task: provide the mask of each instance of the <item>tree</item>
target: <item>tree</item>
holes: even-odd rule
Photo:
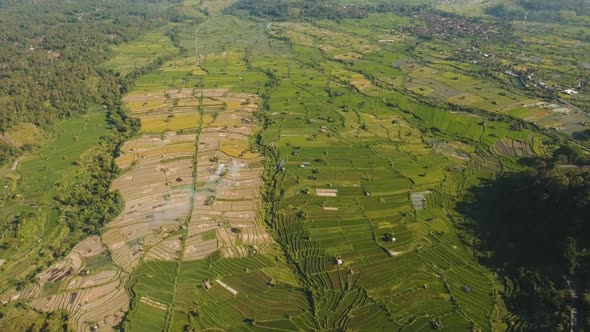
[[[564,145],[555,150],[552,157],[533,163],[529,170],[516,173],[503,174],[479,187],[473,189],[459,205],[459,210],[468,219],[461,224],[467,238],[473,237],[480,261],[494,269],[501,275],[519,285],[506,299],[509,309],[517,312],[528,319],[531,327],[537,330],[554,330],[565,329],[568,315],[569,292],[563,280],[563,275],[572,275],[579,280],[590,280],[590,261],[587,254],[590,248],[590,171],[587,167],[588,159],[575,147]],[[585,282],[582,286],[587,292],[590,287],[590,282]]]

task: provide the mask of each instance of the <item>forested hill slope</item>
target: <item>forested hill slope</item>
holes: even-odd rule
[[[570,312],[577,311],[578,327],[587,328],[590,324],[590,215],[590,160],[583,152],[569,146],[562,146],[554,152],[551,158],[534,160],[527,171],[506,173],[471,190],[464,200],[459,204],[461,213],[466,217],[462,225],[464,239],[469,239],[477,249],[479,259],[482,263],[491,267],[503,278],[506,285],[505,300],[509,309],[527,319],[531,329],[547,331],[565,329],[570,319]]]
[[[44,131],[48,131],[56,120],[86,112],[90,105],[103,104],[105,100],[119,93],[120,78],[96,67],[111,54],[109,45],[119,44],[134,39],[148,29],[171,19],[180,19],[166,1],[140,1],[128,0],[122,1],[108,0],[104,1],[84,0],[74,2],[58,1],[0,1],[0,89],[0,165],[41,143]]]
[[[515,20],[523,20],[543,22],[568,23],[579,21],[579,23],[588,23],[588,18],[583,16],[590,16],[590,2],[585,0],[511,0],[513,1],[500,2],[494,3],[486,8],[485,12],[490,15],[504,19]]]

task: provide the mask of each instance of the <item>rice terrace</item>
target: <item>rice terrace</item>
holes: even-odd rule
[[[0,96],[0,212],[0,331],[590,331],[590,64],[590,4],[584,0],[409,0],[288,0],[103,0],[53,1],[45,4],[0,2],[0,18],[7,26],[0,59],[0,81],[7,80]],[[11,18],[40,22],[27,28]]]

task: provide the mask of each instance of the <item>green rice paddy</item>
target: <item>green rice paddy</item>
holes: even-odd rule
[[[411,26],[413,18],[377,13],[364,19],[347,19],[340,22],[268,23],[217,14],[196,25],[192,22],[175,24],[183,51],[174,47],[166,35],[172,25],[148,32],[141,40],[115,48],[116,56],[104,66],[125,74],[167,56],[166,64],[136,79],[133,92],[147,93],[182,88],[222,89],[257,94],[261,99],[257,119],[263,128],[250,139],[264,153],[266,166],[261,217],[275,242],[268,253],[253,254],[242,258],[223,258],[219,252],[199,261],[143,261],[126,282],[133,302],[122,326],[131,331],[221,330],[226,331],[384,331],[431,331],[435,320],[449,331],[505,329],[510,316],[501,298],[502,285],[493,273],[475,260],[471,249],[461,240],[456,203],[465,191],[502,171],[520,169],[518,149],[506,147],[510,142],[522,144],[532,156],[545,156],[558,134],[531,126],[518,127],[519,119],[528,119],[533,111],[522,106],[532,101],[530,96],[475,74],[475,67],[443,58],[451,46],[428,41],[417,46],[415,38],[391,31],[393,26]],[[53,186],[79,170],[71,164],[108,133],[102,113],[90,113],[85,117],[65,121],[56,129],[53,141],[20,164],[22,202],[50,197]],[[34,237],[58,240],[66,234],[63,227],[56,227],[56,211],[40,205],[15,204],[14,210],[31,212],[22,231],[35,251]],[[9,254],[17,260],[2,268],[10,275],[26,275],[29,251]],[[214,284],[209,290],[203,286],[205,279]],[[216,234],[206,234],[206,239],[214,239]]]
[[[513,130],[511,120],[496,121],[481,114],[449,111],[387,87],[401,85],[414,72],[404,69],[405,54],[397,53],[395,44],[344,63],[333,56],[344,52],[325,53],[322,43],[312,46],[295,38],[282,41],[267,37],[272,28],[229,17],[217,17],[207,20],[196,33],[208,36],[200,47],[201,58],[196,76],[196,59],[188,53],[174,61],[195,62],[195,66],[164,67],[139,78],[135,91],[153,91],[174,87],[228,88],[233,91],[257,93],[266,100],[259,116],[266,125],[259,137],[260,148],[267,151],[266,222],[278,245],[276,258],[263,255],[227,259],[216,254],[199,262],[145,262],[134,273],[129,286],[135,299],[126,324],[131,330],[159,329],[178,330],[189,326],[194,329],[249,330],[430,330],[434,319],[450,330],[478,329],[489,330],[501,323],[505,311],[494,275],[476,262],[461,240],[453,222],[455,202],[464,190],[501,170],[519,168],[514,156],[497,154],[493,147],[503,138],[528,142],[533,153],[544,155],[547,136],[527,129]],[[464,93],[470,93],[475,80],[458,81],[448,72],[431,73],[429,78]],[[375,84],[363,90],[355,89],[350,80],[371,78]],[[350,22],[338,26],[338,36],[344,36],[363,22]],[[186,29],[183,39],[187,50],[194,46],[193,31]],[[417,193],[424,196],[423,207],[414,206],[410,198]],[[507,95],[498,107],[524,99],[519,96]],[[219,280],[237,291],[237,296],[214,283]],[[211,280],[215,286],[206,291],[202,286],[203,280]],[[149,306],[143,298],[157,301],[162,307]],[[333,190],[337,194],[329,196],[317,195],[323,190]],[[497,94],[488,82],[484,93]],[[337,28],[323,22],[318,24],[323,29]],[[379,24],[389,24],[387,17],[379,17]],[[370,36],[370,26],[358,33]],[[395,242],[387,241],[386,234],[394,235]],[[389,65],[394,62],[401,63],[397,68]],[[446,150],[437,149],[443,142]]]

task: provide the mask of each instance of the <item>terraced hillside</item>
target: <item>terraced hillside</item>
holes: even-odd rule
[[[66,310],[75,330],[183,331],[206,330],[241,331],[424,331],[441,328],[452,331],[526,329],[526,324],[518,325],[521,318],[508,312],[501,296],[506,290],[495,274],[476,259],[461,237],[457,202],[466,191],[504,171],[524,169],[518,159],[544,156],[553,150],[555,139],[570,140],[565,135],[541,128],[566,126],[588,116],[573,106],[563,118],[544,112],[546,123],[530,124],[536,111],[559,108],[542,104],[539,98],[508,89],[496,81],[482,79],[452,65],[448,58],[426,60],[407,51],[417,43],[415,38],[395,29],[409,25],[409,18],[387,13],[343,21],[271,22],[218,14],[220,9],[206,1],[201,4],[185,2],[190,8],[213,11],[201,24],[188,20],[149,32],[141,41],[118,47],[119,55],[105,65],[121,72],[128,72],[136,64],[159,63],[156,69],[138,77],[124,101],[132,116],[141,122],[141,132],[123,145],[115,164],[122,170],[110,189],[120,193],[125,203],[122,213],[103,228],[100,236],[90,237],[77,245],[67,256],[40,273],[23,289],[11,289],[3,299],[24,301],[39,311]],[[166,36],[174,30],[174,50]]]
[[[508,123],[489,121],[476,114],[456,113],[414,103],[411,99],[379,87],[322,51],[294,41],[290,53],[280,61],[275,58],[260,58],[252,61],[253,65],[266,71],[275,84],[268,88],[268,127],[262,134],[262,143],[272,149],[281,168],[270,171],[276,184],[272,204],[273,229],[289,258],[297,267],[305,285],[314,291],[315,316],[322,329],[378,330],[387,329],[430,330],[435,321],[452,330],[475,329],[489,330],[496,326],[502,307],[492,275],[476,263],[459,239],[453,223],[453,205],[463,189],[478,182],[478,178],[507,167],[514,167],[512,151],[498,153],[495,146],[504,140],[521,142],[534,154],[543,154],[542,136],[528,130],[512,131]]]

